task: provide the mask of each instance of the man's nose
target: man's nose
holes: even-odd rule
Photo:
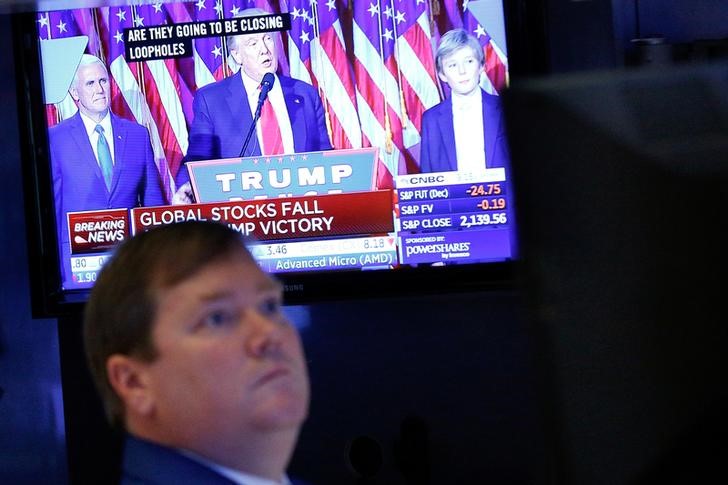
[[[464,63],[459,63],[458,66],[458,70],[459,74],[465,74],[466,70],[465,65]]]
[[[246,344],[248,352],[252,355],[260,358],[268,356],[274,356],[278,354],[280,350],[286,325],[285,321],[277,319],[273,319],[256,311],[250,316],[249,331]]]

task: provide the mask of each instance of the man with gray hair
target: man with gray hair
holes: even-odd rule
[[[95,56],[83,54],[68,92],[79,107],[76,114],[49,129],[49,143],[56,216],[62,255],[70,255],[69,235],[66,216],[67,212],[159,205],[164,204],[159,175],[154,160],[149,134],[143,126],[115,115],[110,111],[110,81],[107,69],[103,62]],[[64,260],[64,274],[71,275],[67,256]]]
[[[276,155],[303,152],[330,150],[331,146],[325,121],[323,105],[315,88],[302,81],[277,74],[279,53],[272,32],[232,36],[227,38],[228,51],[240,68],[236,74],[200,89],[195,96],[193,103],[194,118],[189,131],[189,145],[186,160],[200,160],[262,155]],[[262,107],[260,120],[256,123],[256,132],[245,152],[241,153],[247,133],[252,126],[263,78],[269,72],[275,78],[266,100]],[[239,16],[268,15],[264,10],[252,8],[241,11]],[[177,185],[187,182],[188,175],[186,170],[181,170]]]
[[[508,157],[504,122],[499,98],[482,90],[479,84],[485,63],[484,52],[477,39],[462,29],[453,29],[442,36],[436,55],[436,65],[439,78],[450,86],[451,96],[425,112],[422,119],[421,172],[467,171],[472,172],[495,167],[504,167],[508,165]]]

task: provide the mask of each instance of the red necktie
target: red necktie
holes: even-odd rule
[[[281,131],[273,108],[269,98],[266,98],[262,107],[260,120],[261,124],[262,138],[262,155],[276,155],[284,153]]]

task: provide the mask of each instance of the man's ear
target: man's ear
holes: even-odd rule
[[[438,76],[441,81],[446,84],[448,84],[447,78],[445,76],[441,71],[437,71]]]
[[[77,87],[72,86],[68,91],[74,101],[78,102],[79,98],[78,91],[76,88]]]
[[[130,356],[119,354],[113,354],[107,359],[106,367],[109,383],[124,404],[126,414],[132,413],[141,416],[148,416],[154,411],[154,400],[152,391],[149,385],[147,370],[149,365]]]

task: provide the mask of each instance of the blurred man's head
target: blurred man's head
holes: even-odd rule
[[[83,54],[70,88],[69,93],[76,102],[81,113],[85,114],[95,121],[99,121],[104,118],[109,108],[110,98],[109,87],[109,78],[107,69],[103,62],[97,57],[87,54]]]
[[[443,35],[436,53],[436,64],[438,75],[442,81],[447,83],[455,95],[466,96],[474,93],[479,87],[480,77],[483,72],[485,59],[483,50],[477,39],[462,29],[454,29]]]
[[[242,242],[240,234],[219,223],[187,222],[150,230],[125,242],[105,265],[93,290],[86,309],[84,336],[90,366],[110,418],[136,436],[168,446],[190,450],[223,465],[266,476],[265,470],[257,470],[239,461],[261,437],[283,439],[283,466],[287,463],[300,427],[307,414],[309,391],[307,373],[299,335],[281,312],[281,285],[261,271]]]
[[[227,39],[228,48],[234,60],[240,65],[243,72],[256,81],[261,83],[263,76],[267,73],[275,73],[278,67],[278,54],[275,43],[274,33],[268,32],[267,33],[249,34],[230,36]],[[237,17],[265,15],[270,13],[258,8],[250,8],[240,12]]]

